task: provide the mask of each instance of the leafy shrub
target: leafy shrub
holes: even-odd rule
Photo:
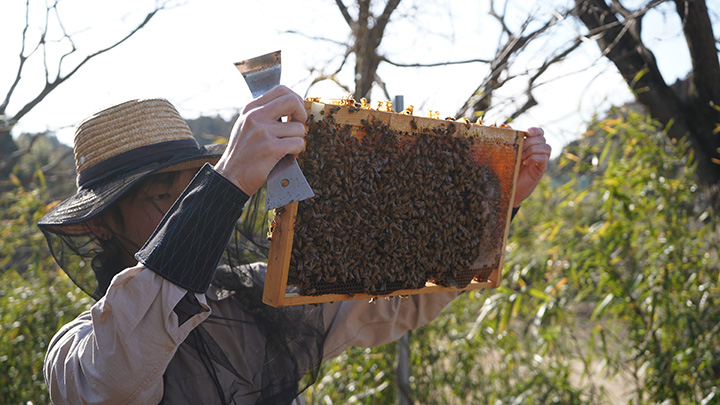
[[[720,374],[720,307],[718,303],[718,251],[720,227],[712,212],[702,204],[687,146],[670,142],[660,127],[636,113],[617,110],[612,118],[597,122],[580,141],[566,149],[547,178],[525,204],[512,225],[502,285],[496,290],[469,292],[452,303],[435,322],[412,334],[412,395],[417,401],[430,403],[615,403],[625,401],[639,403],[708,403],[716,395]],[[356,370],[368,370],[373,359],[368,354],[392,352],[394,346],[390,345],[370,351],[350,351],[342,358],[331,362],[323,384],[313,388],[311,401],[348,402],[345,380]],[[384,358],[374,373],[386,375],[388,399],[394,398],[393,362]],[[369,374],[362,381],[372,381]],[[370,399],[358,402],[375,403]]]
[[[47,210],[45,189],[42,184],[35,190],[24,190],[17,181],[15,191],[0,194],[0,285],[0,307],[2,311],[0,318],[0,403],[6,404],[21,403],[50,403],[42,371],[44,355],[50,339],[63,324],[74,318],[90,306],[90,298],[81,293],[57,266],[49,253],[44,237],[35,224]]]
[[[634,112],[615,111],[615,117],[596,123],[581,141],[568,147],[512,224],[501,287],[493,290],[468,292],[453,302],[435,322],[411,334],[411,387],[414,400],[424,403],[538,403],[553,402],[586,404],[627,402],[640,403],[709,403],[716,400],[720,370],[719,240],[720,223],[703,202],[686,145],[669,143],[661,127]],[[48,210],[42,179],[37,190],[24,190],[18,180],[15,191],[0,194],[0,303],[3,309],[0,325],[0,403],[48,403],[41,364],[49,339],[63,325],[89,306],[91,300],[83,296],[54,264],[35,222]],[[396,346],[392,344],[369,350],[353,348],[325,365],[317,383],[304,394],[309,403],[394,403],[397,399],[394,370]]]

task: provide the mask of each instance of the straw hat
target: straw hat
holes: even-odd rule
[[[84,222],[99,213],[135,184],[149,174],[199,167],[207,162],[214,164],[223,152],[226,145],[209,145],[201,148],[194,138],[188,126],[171,103],[163,99],[131,100],[100,111],[79,124],[75,133],[74,146],[78,190],[76,194],[57,205],[38,222],[38,226],[44,231],[70,236],[88,233]]]

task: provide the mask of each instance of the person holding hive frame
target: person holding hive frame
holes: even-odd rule
[[[248,104],[235,124],[228,145],[199,146],[175,108],[165,99],[134,100],[99,111],[78,125],[74,142],[78,192],[52,209],[39,223],[56,260],[79,287],[98,300],[91,308],[60,329],[50,343],[45,360],[44,373],[53,403],[302,403],[300,380],[309,372],[311,384],[322,361],[340,354],[351,345],[371,347],[391,342],[407,331],[431,322],[458,293],[448,292],[368,302],[348,301],[318,305],[275,308],[262,304],[263,244],[254,227],[261,212],[255,197],[275,163],[285,155],[303,151],[306,113],[300,96],[280,85]],[[532,128],[524,145],[514,207],[530,195],[547,168],[550,152],[541,129]],[[277,121],[282,116],[291,117],[286,123]]]

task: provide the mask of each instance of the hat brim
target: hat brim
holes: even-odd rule
[[[200,167],[206,163],[215,164],[222,154],[226,145],[222,144],[212,144],[198,148],[197,153],[175,157],[164,162],[144,166],[133,171],[120,174],[87,188],[80,188],[75,195],[63,201],[53,208],[38,221],[38,225],[42,230],[61,235],[67,235],[72,236],[85,234],[90,231],[85,224],[87,220],[97,215],[119,198],[129,189],[147,176],[154,173],[174,171]]]

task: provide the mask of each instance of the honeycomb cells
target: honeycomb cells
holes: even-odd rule
[[[331,115],[338,110],[332,110],[317,121],[309,120],[305,151],[299,156],[299,163],[316,196],[299,204],[294,230],[294,237],[287,283],[298,287],[302,295],[357,294],[385,295],[397,290],[422,288],[429,282],[444,286],[463,288],[475,278],[483,279],[483,270],[471,266],[485,255],[496,255],[502,246],[505,224],[502,207],[507,204],[500,179],[492,168],[473,159],[473,151],[478,147],[472,137],[456,135],[455,125],[415,130],[410,134],[392,129],[379,120],[363,120],[361,128],[337,124]],[[490,258],[494,264],[501,259]]]

